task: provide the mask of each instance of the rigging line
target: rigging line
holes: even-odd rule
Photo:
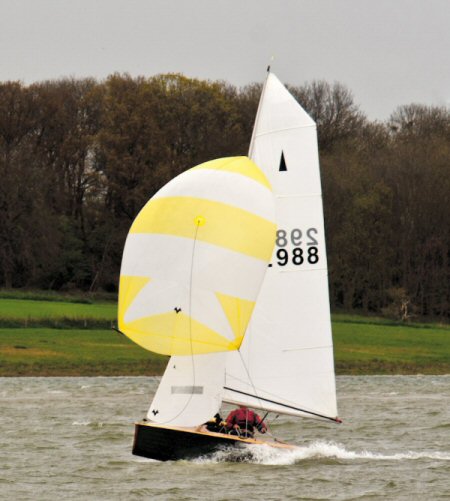
[[[266,430],[266,434],[269,436],[276,442],[288,445],[290,445],[289,443],[277,438],[268,430],[267,432]],[[277,414],[274,419],[274,420],[278,418],[279,416],[279,414]],[[263,419],[263,421],[266,417],[268,413],[267,411],[266,414]]]
[[[258,396],[256,388],[250,375],[250,373],[246,365],[240,349],[236,350],[238,351],[240,357],[244,368],[247,374],[248,379],[250,382],[253,388],[255,395],[249,395],[255,397],[259,400],[260,404],[262,410],[267,412],[268,415],[269,411],[269,410],[265,408],[263,403],[262,402],[262,401]],[[235,391],[227,387],[224,387],[224,389],[230,389],[231,391]],[[246,394],[243,392],[239,392],[244,394]]]
[[[120,334],[126,337],[127,337],[126,334],[117,328],[115,327],[111,327],[111,330],[115,331]]]
[[[175,416],[161,424],[165,424],[169,423],[175,419],[183,413],[186,409],[190,403],[194,394],[195,388],[196,378],[193,348],[192,329],[192,293],[193,275],[194,261],[195,251],[197,239],[198,230],[200,225],[200,221],[196,220],[196,227],[193,241],[194,239],[192,250],[190,271],[189,288],[189,333],[190,345],[192,368],[192,378],[193,380],[191,392],[187,401],[182,409]]]
[[[196,249],[197,236],[200,224],[200,220],[196,219],[196,226],[192,251],[190,272],[189,293],[189,332],[190,346],[192,366],[192,372],[193,382],[191,394],[188,403],[186,404],[187,406],[190,402],[194,393],[194,391],[196,380],[194,357],[193,349],[192,328],[192,291],[193,279],[194,265],[195,247]]]
[[[312,415],[329,420],[335,422],[340,423],[342,422],[339,418],[335,417],[335,418],[310,411],[279,402],[261,397],[260,398],[257,394],[255,395],[238,390],[228,387],[224,387],[224,389],[237,393],[256,398],[260,401],[263,400],[269,403],[272,403],[284,407],[301,412]]]
[[[276,442],[281,443],[287,445],[292,445],[276,437],[270,432],[266,432],[268,436],[269,436]]]

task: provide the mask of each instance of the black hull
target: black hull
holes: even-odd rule
[[[135,428],[135,435],[132,453],[135,455],[162,461],[186,459],[191,459],[216,452],[225,448],[242,447],[253,444],[262,444],[262,442],[254,439],[244,439],[228,435],[203,431],[198,431],[187,429],[169,427],[147,423],[136,423]]]

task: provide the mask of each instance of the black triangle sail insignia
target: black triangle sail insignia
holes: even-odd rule
[[[287,171],[287,168],[283,151],[282,150],[281,156],[279,168],[279,171]]]

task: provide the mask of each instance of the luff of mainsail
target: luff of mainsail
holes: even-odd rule
[[[276,246],[260,292],[254,312],[239,352],[229,353],[227,359],[224,401],[287,414],[336,420],[337,413],[332,338],[329,305],[325,241],[316,127],[314,122],[300,106],[275,75],[269,73],[263,89],[256,120],[249,155],[263,171],[271,183],[276,199],[276,220],[278,228]]]
[[[147,350],[172,355],[147,416],[154,422],[179,426],[195,426],[209,419],[220,407],[224,382],[225,353],[237,349],[241,343],[272,252],[275,229],[274,200],[268,181],[256,165],[246,157],[235,157],[207,162],[185,172],[168,183],[143,208],[132,225],[124,248],[119,289],[119,330]]]

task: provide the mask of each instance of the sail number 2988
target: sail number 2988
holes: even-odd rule
[[[304,233],[300,228],[295,228],[289,231],[282,229],[277,229],[276,244],[277,249],[275,254],[278,266],[286,266],[290,261],[293,265],[300,266],[306,262],[312,265],[319,263],[318,243],[317,238],[318,230],[313,227],[307,229]]]

